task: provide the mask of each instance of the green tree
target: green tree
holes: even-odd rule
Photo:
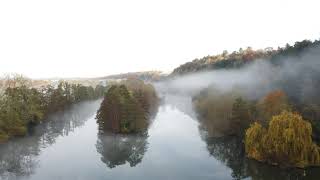
[[[110,87],[106,93],[99,109],[97,113],[97,121],[99,125],[100,129],[104,129],[109,130],[116,133],[122,133],[139,132],[147,128],[149,124],[148,111],[149,107],[145,107],[146,105],[141,103],[147,100],[146,95],[147,91],[143,91],[143,87],[135,86],[138,88],[132,88],[130,92],[125,84],[119,85],[114,85]],[[147,106],[151,106],[148,103]]]
[[[243,134],[245,130],[246,129],[247,129],[253,120],[252,113],[250,112],[250,108],[248,103],[243,99],[241,98],[237,98],[234,103],[232,107],[232,123],[231,125],[237,134]]]

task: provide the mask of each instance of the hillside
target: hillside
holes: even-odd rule
[[[119,80],[123,79],[132,78],[139,79],[145,81],[158,81],[166,77],[166,74],[165,74],[160,71],[144,71],[142,72],[131,72],[118,74],[101,77],[96,78],[94,79],[107,80]]]
[[[286,56],[297,56],[305,51],[310,48],[315,47],[320,45],[320,40],[312,41],[308,40],[304,40],[300,42],[297,42],[291,46],[287,43],[286,47],[276,49],[270,48],[255,50],[249,47],[245,49],[240,48],[239,51],[235,51],[231,53],[229,53],[226,51],[218,55],[206,56],[200,59],[194,59],[193,61],[185,63],[174,69],[170,76],[183,75],[196,72],[212,70],[213,69],[223,69],[238,68],[243,66],[258,59],[264,59],[271,60],[272,63],[277,63],[277,60],[281,59],[281,57]]]

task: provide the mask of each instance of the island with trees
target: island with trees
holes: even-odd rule
[[[150,120],[156,114],[159,99],[154,88],[151,84],[146,84],[142,81],[137,79],[129,79],[119,83],[111,86],[106,93],[102,102],[100,108],[97,113],[97,122],[101,131],[109,131],[115,133],[120,133],[124,134],[129,133],[137,133],[142,132],[147,129],[151,121]]]

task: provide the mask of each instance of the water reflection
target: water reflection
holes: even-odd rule
[[[160,95],[163,105],[170,106],[176,108],[180,111],[189,116],[190,118],[195,119],[196,119],[196,114],[193,108],[192,102],[192,98],[189,96],[187,96],[175,94],[162,93]]]
[[[179,97],[168,96],[164,106],[160,107],[159,112],[152,126],[141,134],[125,135],[119,135],[98,132],[98,127],[93,118],[95,113],[99,106],[101,101],[82,103],[74,106],[68,110],[51,115],[50,120],[34,129],[32,135],[14,140],[0,146],[0,179],[47,180],[68,179],[182,179],[242,179],[265,180],[283,180],[310,179],[318,180],[320,176],[320,168],[312,168],[305,171],[296,169],[286,170],[256,162],[245,157],[242,140],[234,137],[213,138],[206,128],[205,124],[200,122],[199,128],[197,120],[191,118],[192,113],[188,104],[189,100],[182,98],[179,103]],[[87,119],[91,120],[84,123]]]
[[[220,138],[206,138],[205,140],[207,144],[207,149],[209,152],[211,156],[222,162],[227,166],[232,169],[232,177],[236,179],[241,179],[247,177],[247,164],[245,158],[245,154],[244,150],[241,145],[241,140],[237,138],[231,137],[224,137]]]
[[[101,100],[92,101],[76,104],[71,106],[67,109],[63,111],[55,113],[51,115],[41,124],[30,130],[29,135],[25,137],[13,139],[7,143],[0,145],[0,179],[17,179],[21,176],[29,176],[34,173],[35,169],[38,165],[37,157],[40,153],[42,149],[54,143],[59,136],[66,136],[76,128],[82,126],[88,118],[94,115],[98,107]]]
[[[101,133],[98,135],[98,139],[96,144],[97,152],[101,154],[101,161],[106,164],[109,168],[113,168],[117,166],[129,163],[132,168],[142,161],[143,157],[147,150],[148,144],[147,140],[148,136],[147,132],[137,134],[127,135],[108,133]]]
[[[207,137],[204,139],[207,144],[207,149],[212,157],[220,161],[230,168],[232,172],[231,176],[235,179],[246,179],[244,178],[255,180],[297,180],[304,179],[308,180],[313,179],[315,180],[320,178],[320,173],[319,168],[310,168],[305,170],[301,169],[282,169],[276,166],[273,166],[261,163],[254,160],[246,159],[242,140],[236,137],[228,137],[216,138],[209,138]]]

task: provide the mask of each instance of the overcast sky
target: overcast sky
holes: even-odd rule
[[[225,49],[229,51],[237,50],[241,47],[250,46],[254,48],[274,47],[283,46],[287,43],[291,44],[304,39],[320,39],[320,18],[319,4],[317,0],[311,1],[305,0],[301,1],[259,0],[246,1],[234,0],[209,1],[199,0],[161,0],[157,1],[147,0],[115,0],[111,1],[87,0],[1,0],[0,5],[0,73],[17,72],[33,78],[60,77],[92,77],[124,72],[134,71],[155,70],[169,71],[181,64],[211,54],[221,53]]]

